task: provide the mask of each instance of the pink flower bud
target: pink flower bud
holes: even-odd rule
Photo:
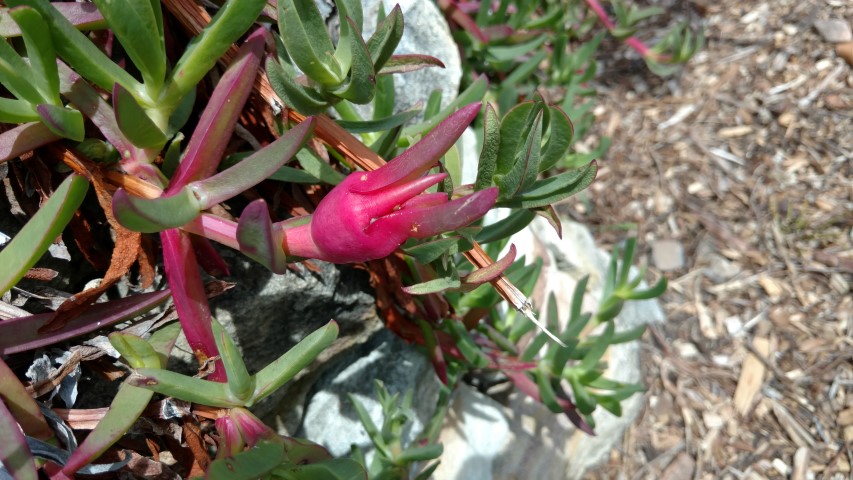
[[[419,142],[381,168],[371,172],[355,172],[334,188],[318,205],[310,224],[285,231],[284,247],[289,255],[317,258],[335,263],[351,263],[383,258],[391,253],[409,238],[424,238],[465,226],[481,217],[495,204],[498,194],[497,188],[488,188],[451,201],[445,193],[424,193],[425,190],[443,180],[447,174],[426,174],[456,141],[480,110],[480,104],[472,104],[461,109],[439,124]]]

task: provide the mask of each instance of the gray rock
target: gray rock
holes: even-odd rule
[[[382,330],[361,346],[350,351],[328,370],[316,384],[306,406],[302,425],[296,436],[307,438],[324,446],[334,455],[339,456],[348,454],[353,443],[368,452],[368,463],[372,453],[372,444],[346,394],[353,394],[364,406],[377,426],[382,424],[382,412],[374,391],[374,379],[380,379],[392,394],[400,392],[401,397],[408,390],[415,389],[413,408],[416,415],[404,437],[404,444],[415,438],[422,430],[434,411],[440,388],[440,384],[431,365],[423,354],[407,344],[388,330]]]
[[[833,18],[834,19],[816,20],[815,19],[814,26],[817,31],[826,42],[833,43],[843,43],[853,40],[853,32],[851,29],[850,23],[844,20]]]

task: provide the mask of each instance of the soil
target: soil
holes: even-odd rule
[[[599,244],[611,246],[635,234],[646,251],[652,277],[667,276],[671,285],[661,300],[669,320],[651,327],[644,340],[646,406],[606,465],[588,473],[587,478],[675,479],[853,478],[853,217],[853,60],[842,46],[829,42],[814,28],[817,21],[834,18],[853,25],[853,2],[843,0],[704,1],[687,5],[701,17],[707,38],[706,47],[674,78],[662,79],[634,66],[627,48],[618,45],[606,65],[597,114],[598,133],[614,139],[586,201],[573,204],[575,217],[593,227]],[[674,2],[671,12],[685,11],[684,2]]]

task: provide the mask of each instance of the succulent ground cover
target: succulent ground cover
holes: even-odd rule
[[[702,31],[680,22],[653,44],[638,37],[640,24],[662,11],[613,2],[608,10],[597,2],[438,2],[450,19],[466,63],[464,91],[443,105],[439,93],[424,99],[422,121],[411,123],[415,111],[394,112],[393,76],[442,64],[428,54],[394,55],[405,21],[399,7],[378,13],[376,32],[364,38],[362,4],[352,0],[334,2],[340,23],[332,34],[312,0],[233,0],[207,6],[188,0],[68,3],[39,0],[4,1],[0,52],[2,176],[9,210],[24,223],[0,250],[0,291],[6,299],[0,329],[2,400],[0,404],[2,475],[17,479],[129,474],[217,478],[428,478],[442,452],[430,427],[412,444],[401,443],[411,394],[376,388],[386,417],[381,427],[360,415],[378,453],[369,465],[359,450],[339,459],[309,440],[280,436],[249,410],[283,386],[336,341],[340,330],[333,318],[256,372],[249,370],[233,338],[212,315],[207,297],[221,293],[224,285],[214,279],[230,271],[217,248],[232,248],[277,274],[311,262],[360,263],[371,273],[381,315],[389,330],[424,350],[444,388],[432,425],[440,424],[456,383],[469,371],[489,370],[590,435],[595,433],[592,412],[599,408],[621,415],[620,401],[642,389],[603,377],[608,346],[638,339],[644,328],[617,331],[613,321],[626,302],[657,297],[667,288],[665,277],[645,288],[645,270],[632,274],[637,241],[629,237],[613,253],[599,307],[584,312],[585,280],[575,290],[570,311],[558,312],[554,298],[536,309],[527,300],[542,262],[524,263],[507,239],[539,214],[561,229],[554,205],[586,189],[595,180],[598,158],[610,142],[600,137],[594,150],[573,148],[591,129],[595,49],[607,35],[625,43],[658,75],[671,75],[703,45]],[[72,407],[81,364],[120,385],[107,408],[53,411],[44,395],[56,393]],[[476,180],[463,185],[456,141],[470,125],[481,138]],[[47,295],[44,313],[27,312],[13,305],[35,295],[27,287],[57,277],[66,290]],[[60,236],[80,272],[60,273],[38,263]],[[199,365],[195,376],[170,370],[167,362],[181,332]],[[45,347],[64,347],[60,369],[52,369],[33,353]],[[506,209],[507,217],[489,226],[478,221],[491,208]],[[353,105],[373,104],[372,118],[362,118]],[[82,286],[71,277],[88,273],[99,280]],[[136,420],[159,425],[139,434]],[[24,369],[33,381],[21,383]],[[95,336],[93,345],[76,343]]]

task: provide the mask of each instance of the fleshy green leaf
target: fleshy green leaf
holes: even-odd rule
[[[306,115],[318,114],[323,112],[332,104],[322,94],[311,88],[302,85],[296,82],[293,71],[288,71],[278,62],[270,57],[267,61],[266,66],[266,70],[271,85],[276,93],[287,106],[297,111]]]
[[[510,170],[504,174],[499,174],[495,176],[496,183],[500,188],[502,196],[508,198],[514,197],[518,192],[524,190],[534,182],[539,172],[539,168],[544,111],[537,104],[530,113],[524,130],[523,141],[513,155],[512,166]],[[502,134],[501,138],[506,138]]]
[[[64,229],[79,206],[82,202],[88,187],[88,181],[83,177],[72,174],[64,180],[48,200],[12,240],[0,252],[0,265],[4,265],[0,272],[0,295],[12,288],[37,261]]]
[[[212,322],[213,331],[217,347],[219,352],[227,375],[227,382],[230,392],[238,399],[242,401],[249,400],[254,390],[254,378],[250,375],[240,352],[233,340],[214,318]]]
[[[55,52],[50,36],[46,34],[48,27],[38,12],[29,7],[18,7],[10,10],[10,14],[21,29],[27,51],[29,63],[35,76],[30,81],[34,83],[44,100],[54,105],[60,105],[59,90],[59,83]]]
[[[356,104],[366,104],[374,97],[376,85],[376,75],[370,53],[367,46],[363,40],[360,31],[351,18],[346,18],[345,21],[348,26],[346,30],[349,39],[351,64],[347,79],[340,86],[333,89],[332,93],[341,98],[347,99]]]
[[[124,382],[119,388],[106,414],[98,423],[95,429],[90,432],[83,443],[74,451],[62,470],[65,475],[72,476],[76,471],[95,460],[124,435],[133,425],[142,413],[152,397],[154,392],[134,387]]]
[[[393,53],[402,38],[404,23],[402,12],[398,3],[388,15],[378,24],[374,33],[370,38],[367,43],[368,48],[376,70],[381,70]]]
[[[109,336],[110,343],[128,362],[132,368],[162,368],[161,359],[159,355],[149,343],[138,336],[116,332]]]
[[[44,102],[45,100],[36,87],[33,80],[35,73],[32,69],[5,40],[0,41],[0,83],[10,91],[15,97],[34,105]]]
[[[411,109],[392,115],[382,118],[364,121],[355,121],[337,120],[337,123],[352,133],[364,133],[384,131],[391,129],[404,124],[416,116],[422,109],[417,105]]]
[[[290,469],[283,469],[282,473],[285,478],[296,480],[368,480],[367,473],[361,465],[353,459],[341,458],[339,459],[333,459],[318,463],[312,464],[295,466]]]
[[[495,172],[500,144],[500,119],[491,104],[486,104],[484,119],[484,133],[483,148],[479,158],[478,171],[474,187],[475,190],[480,190],[492,186]]]
[[[246,405],[245,403],[233,397],[226,383],[205,380],[176,373],[168,370],[143,368],[145,369],[137,369],[127,380],[127,384],[193,403],[198,403],[215,407],[228,408]]]
[[[311,79],[325,86],[334,87],[340,85],[344,78],[339,65],[334,57],[334,49],[325,24],[313,0],[278,0],[278,15],[279,31],[284,33],[282,37],[288,53],[295,64]]]
[[[145,111],[137,102],[133,95],[119,84],[115,84],[113,90],[113,104],[117,124],[122,133],[136,146],[144,148],[160,148],[166,143],[167,139],[164,133],[151,119]]]
[[[509,216],[493,224],[488,225],[476,235],[476,240],[480,243],[486,244],[501,239],[508,238],[521,230],[529,224],[535,217],[535,213],[529,210],[520,209],[512,212]]]
[[[4,98],[0,97],[0,123],[17,124],[36,121],[40,121],[41,118],[30,103],[24,100]]]
[[[82,141],[85,136],[83,117],[81,113],[77,110],[50,104],[41,104],[36,106],[36,111],[44,124],[57,135],[77,141]]]
[[[263,8],[267,4],[267,0],[247,0],[235,1],[226,1],[211,21],[189,45],[169,75],[160,102],[167,111],[171,111],[201,80],[232,45],[236,41],[252,26]]]
[[[116,218],[122,225],[131,230],[146,233],[153,233],[172,228],[176,228],[186,224],[198,216],[204,208],[190,188],[184,188],[175,195],[150,199],[146,199],[130,195],[123,189],[117,190],[113,197],[113,212]]]
[[[93,0],[131,60],[141,73],[146,89],[150,92],[158,94],[163,85],[166,69],[166,57],[160,3],[149,0],[125,0],[121,1],[105,0]]]
[[[114,84],[119,83],[127,90],[142,93],[141,85],[130,74],[116,64],[110,59],[53,6],[48,0],[7,0],[6,4],[11,7],[26,5],[35,9],[49,26],[49,30],[56,52],[80,74],[105,90],[112,90]]]
[[[559,107],[549,106],[548,109],[549,114],[548,125],[547,140],[542,150],[542,155],[539,166],[539,172],[544,172],[552,169],[558,162],[564,158],[572,142],[573,136],[573,126],[568,116]]]
[[[252,448],[230,457],[216,459],[210,465],[204,477],[208,480],[251,480],[259,478],[264,478],[283,463],[285,459],[284,445],[281,441],[267,440],[261,440]]]
[[[522,208],[533,208],[545,206],[564,199],[575,194],[589,186],[595,178],[597,170],[596,162],[592,162],[583,168],[566,172],[534,183],[531,187],[510,199],[498,202],[497,207]]]
[[[431,280],[410,286],[403,287],[402,290],[407,293],[413,295],[422,295],[444,291],[448,289],[457,288],[461,287],[461,282],[458,276],[450,276],[452,277],[440,278]]]
[[[253,402],[259,401],[279,388],[312,362],[326,348],[333,343],[337,337],[339,330],[337,323],[333,321],[309,335],[283,355],[264,368],[256,374],[256,387]]]

